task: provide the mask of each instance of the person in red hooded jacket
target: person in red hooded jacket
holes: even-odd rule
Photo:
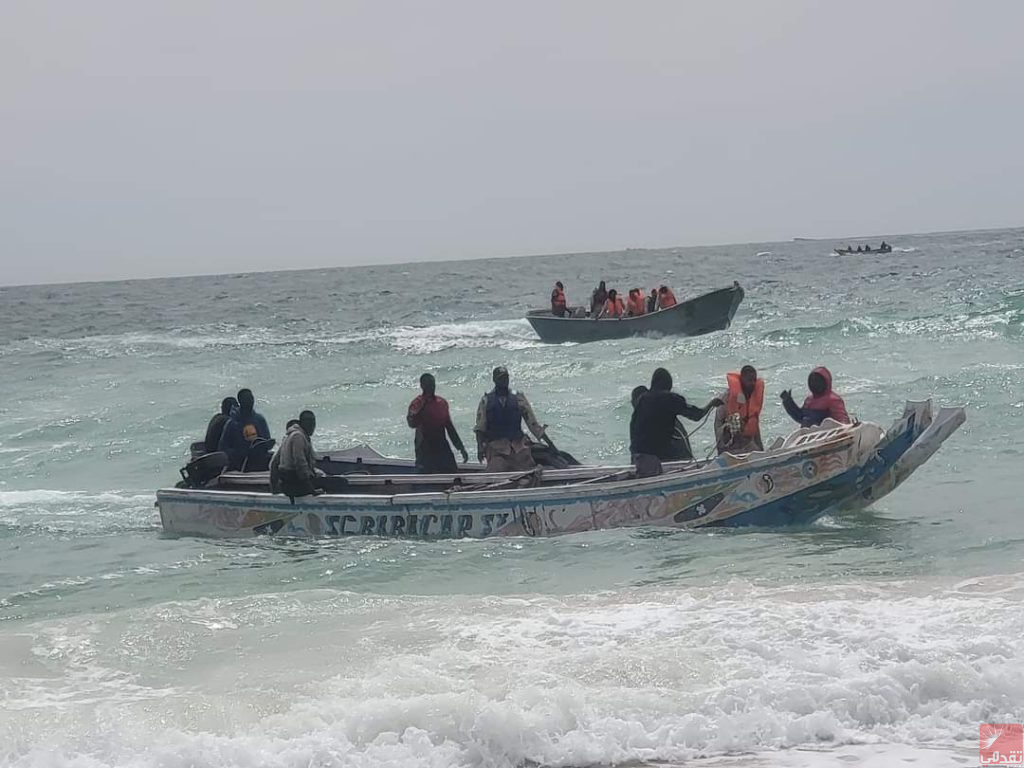
[[[829,370],[822,366],[814,369],[808,377],[808,387],[811,393],[805,400],[802,407],[795,404],[790,390],[783,391],[780,396],[785,409],[790,416],[804,427],[820,425],[824,419],[829,418],[841,423],[851,423],[843,399],[832,390],[832,376]]]

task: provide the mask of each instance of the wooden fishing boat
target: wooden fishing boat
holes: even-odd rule
[[[730,287],[718,290],[681,302],[672,307],[635,317],[593,319],[587,316],[580,308],[570,309],[564,317],[555,316],[548,310],[530,310],[525,317],[543,342],[551,343],[586,342],[646,335],[677,335],[696,336],[728,328],[744,296],[744,291],[737,282]]]
[[[800,429],[763,451],[737,456],[726,454],[705,462],[667,465],[664,475],[638,479],[630,467],[579,467],[518,473],[423,476],[373,475],[328,478],[325,494],[297,499],[271,494],[266,473],[226,473],[204,488],[164,488],[156,494],[164,531],[170,534],[221,537],[243,537],[268,534],[293,537],[363,535],[460,538],[519,535],[540,536],[616,527],[647,526],[674,528],[753,525],[770,527],[807,524],[823,514],[872,503],[897,487],[966,420],[963,408],[933,409],[931,402],[908,402],[902,416],[886,431],[871,423],[843,425],[827,420],[821,427]]]

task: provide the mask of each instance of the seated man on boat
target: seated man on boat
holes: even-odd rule
[[[818,426],[827,418],[843,423],[851,423],[843,398],[832,390],[832,376],[828,368],[823,366],[814,369],[808,377],[808,386],[810,393],[801,407],[795,404],[790,390],[783,391],[780,396],[785,409],[789,415],[803,427]]]
[[[639,288],[634,288],[629,291],[629,296],[626,305],[626,316],[633,317],[643,316],[646,312],[646,300],[642,292]]]
[[[486,463],[488,471],[497,472],[530,470],[536,465],[522,429],[524,419],[531,433],[540,441],[546,438],[546,426],[540,424],[525,396],[521,393],[510,390],[508,370],[503,366],[499,366],[491,373],[495,388],[483,397],[478,407],[475,431],[477,438],[479,460]]]
[[[317,471],[311,438],[315,431],[316,421],[314,413],[308,409],[300,413],[298,422],[290,422],[280,448],[271,463],[271,488],[289,497],[293,501],[297,498],[321,493],[315,484]]]
[[[646,309],[647,313],[652,313],[658,310],[658,289],[652,289],[650,296],[647,297],[646,302]]]
[[[281,451],[279,449],[272,458],[269,467],[269,481],[271,493],[278,494],[282,493],[280,485],[280,476],[279,471],[281,455]],[[294,426],[300,424],[299,419],[289,419],[286,424],[285,431],[286,437],[289,430]]]
[[[715,422],[716,445],[719,454],[725,453],[740,454],[764,450],[759,427],[759,416],[763,409],[765,384],[753,366],[744,365],[738,373],[732,372],[727,374],[727,391],[720,397],[725,403],[717,408]]]
[[[616,318],[621,319],[625,313],[625,305],[615,289],[611,289],[608,293],[604,307],[596,317],[596,319],[609,318]]]
[[[673,440],[678,416],[683,416],[694,421],[702,420],[712,409],[723,404],[722,400],[715,398],[702,408],[690,405],[684,397],[672,391],[673,382],[670,373],[661,367],[653,372],[649,391],[640,396],[630,422],[630,450],[635,464],[638,477],[647,477],[661,474],[663,461],[688,460],[694,458],[684,429],[682,446],[679,440]]]
[[[661,285],[658,291],[658,309],[666,309],[676,305],[677,301],[673,291],[665,285]]]
[[[224,428],[230,419],[231,411],[238,408],[238,400],[234,397],[227,397],[222,400],[220,412],[214,415],[209,421],[204,440],[205,449],[206,453],[212,453],[217,451]]]
[[[237,396],[238,408],[233,410],[228,421],[225,425],[218,446],[218,450],[225,452],[229,459],[229,467],[233,470],[240,470],[245,462],[253,445],[261,440],[270,441],[269,427],[264,417],[254,410],[255,401],[253,393],[247,388],[239,391]]]
[[[551,311],[554,316],[559,317],[563,317],[566,315],[567,301],[563,285],[561,281],[557,281],[551,295]]]
[[[468,455],[463,443],[452,422],[447,401],[436,394],[436,380],[432,374],[424,373],[420,378],[421,394],[414,398],[408,407],[407,424],[415,430],[414,446],[417,472],[421,474],[451,474],[457,472],[458,468],[448,440],[460,452],[464,463],[468,462]]]
[[[592,294],[591,305],[591,316],[596,318],[602,311],[608,298],[608,293],[604,280],[602,280]]]

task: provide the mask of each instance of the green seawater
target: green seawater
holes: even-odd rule
[[[1024,229],[893,237],[894,253],[834,256],[832,242],[810,241],[106,283],[0,288],[0,706],[0,762],[15,765],[600,765],[822,747],[838,761],[844,746],[868,743],[929,750],[935,764],[976,743],[978,723],[1024,720],[1024,525],[1021,520],[1024,395]],[[678,391],[700,404],[723,391],[726,371],[753,363],[767,380],[766,438],[792,428],[776,398],[783,388],[802,392],[811,367],[828,365],[852,415],[887,427],[911,398],[967,407],[968,422],[904,486],[869,509],[796,530],[606,531],[541,540],[435,541],[364,539],[309,541],[172,539],[161,534],[154,490],[170,484],[222,398],[247,385],[276,433],[303,407],[316,410],[318,449],[368,443],[387,454],[411,456],[412,435],[403,418],[422,371],[434,372],[465,440],[494,365],[505,364],[561,447],[589,464],[627,461],[629,392],[660,365],[672,371]],[[599,278],[620,289],[671,283],[680,299],[739,281],[748,292],[731,329],[697,338],[634,339],[578,345],[543,345],[522,318],[527,308],[543,305],[558,278],[574,303],[586,301]],[[692,438],[701,454],[714,442],[709,425]]]

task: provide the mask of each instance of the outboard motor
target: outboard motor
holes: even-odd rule
[[[203,488],[208,483],[220,475],[229,466],[229,459],[227,454],[223,452],[214,452],[205,454],[190,461],[180,472],[183,479],[183,487],[190,488]]]
[[[269,470],[272,455],[271,451],[275,444],[275,440],[271,439],[257,439],[250,444],[247,454],[242,463],[241,470],[243,473],[248,472],[263,472]]]

